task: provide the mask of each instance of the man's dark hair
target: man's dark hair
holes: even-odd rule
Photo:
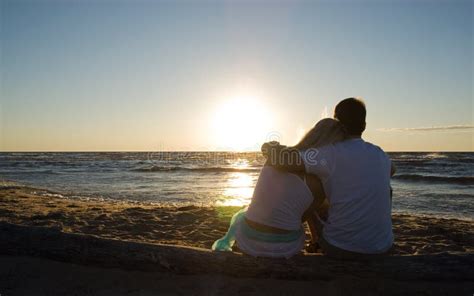
[[[336,105],[334,113],[334,118],[338,119],[344,126],[349,135],[354,136],[361,136],[363,131],[365,130],[366,122],[365,123],[366,115],[366,108],[364,103],[362,100],[355,98],[348,98],[341,101]]]

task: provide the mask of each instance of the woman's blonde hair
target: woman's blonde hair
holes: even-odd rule
[[[342,141],[347,138],[347,134],[345,131],[344,127],[338,120],[330,118],[326,118],[321,120],[303,137],[299,143],[293,147],[299,150],[304,150],[312,148],[316,148]]]

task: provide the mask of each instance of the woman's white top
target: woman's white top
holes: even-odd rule
[[[270,166],[264,166],[261,171],[260,175],[255,188],[251,202],[246,213],[246,217],[250,220],[264,225],[287,230],[297,230],[301,228],[303,214],[310,206],[313,201],[313,197],[311,192],[304,181],[296,175],[286,172],[280,171]]]

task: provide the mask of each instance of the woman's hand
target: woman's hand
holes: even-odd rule
[[[292,172],[304,172],[305,168],[302,159],[298,150],[292,147],[288,147],[284,145],[279,144],[279,142],[273,141],[262,144],[261,148],[263,156],[266,158],[265,166],[269,165],[282,170]]]
[[[278,141],[270,141],[272,142],[267,142],[262,145],[261,150],[262,153],[265,158],[268,158],[269,155],[271,155],[271,149],[275,149],[282,146]]]

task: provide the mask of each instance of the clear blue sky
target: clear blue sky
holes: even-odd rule
[[[222,142],[218,135],[227,130],[233,134],[241,119],[256,126],[242,148],[252,149],[265,140],[269,132],[276,131],[282,142],[293,144],[304,130],[312,127],[326,107],[330,115],[338,100],[351,96],[363,96],[368,108],[366,139],[388,150],[474,150],[473,99],[473,1],[290,1],[275,3],[268,1],[19,1],[1,1],[1,52],[0,151],[22,150],[198,150],[235,148],[235,143]],[[245,100],[234,114],[225,115],[217,122],[211,119],[224,110],[225,101]],[[246,134],[249,123],[240,129]],[[259,105],[249,104],[254,99]]]

